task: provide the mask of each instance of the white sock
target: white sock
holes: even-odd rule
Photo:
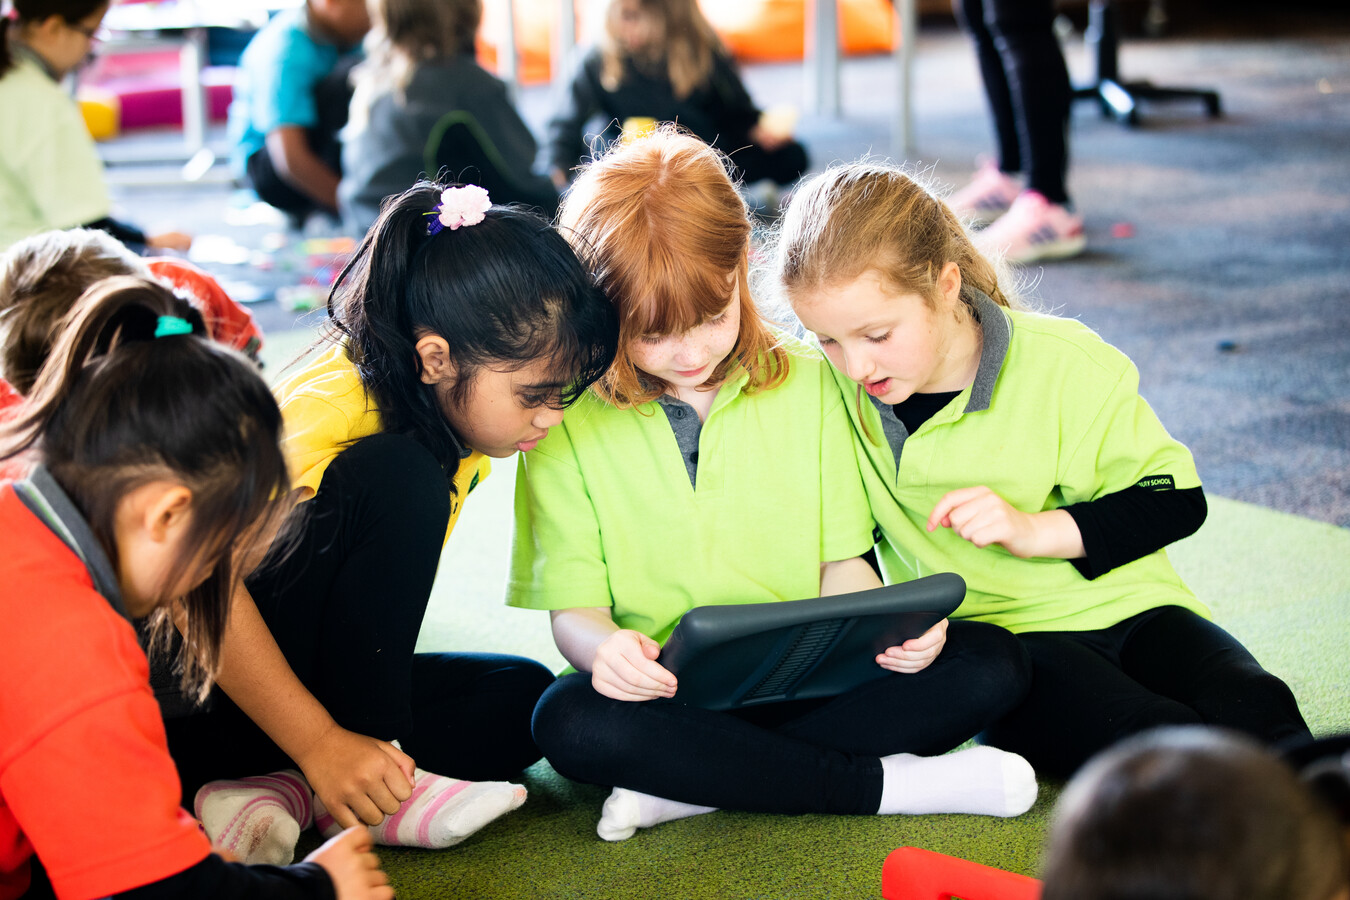
[[[521,785],[504,782],[470,782],[438,775],[415,768],[413,794],[379,825],[369,827],[373,840],[381,845],[443,849],[459,843],[498,817],[519,807],[526,800],[526,789]],[[315,797],[315,824],[325,837],[332,837],[344,830]]]
[[[597,826],[597,834],[603,839],[609,841],[625,840],[633,835],[638,828],[646,828],[665,822],[715,811],[715,807],[698,806],[665,799],[621,788],[614,788],[610,796],[603,805],[602,816]]]
[[[1019,815],[1027,811],[1035,801],[1038,789],[1033,769],[1027,761],[1018,755],[987,746],[977,746],[969,749],[932,757],[899,754],[883,757],[883,791],[879,814],[898,814],[964,813],[1007,817]]]
[[[194,810],[213,846],[230,851],[242,863],[284,865],[292,863],[300,832],[311,824],[313,813],[313,795],[301,774],[293,770],[285,770],[270,775],[209,782],[201,787],[194,798]]]

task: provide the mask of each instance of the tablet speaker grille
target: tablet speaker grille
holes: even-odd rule
[[[743,702],[752,702],[771,699],[783,695],[796,685],[797,681],[808,672],[832,645],[846,623],[841,619],[819,621],[803,626],[772,668],[757,685],[746,694]]]

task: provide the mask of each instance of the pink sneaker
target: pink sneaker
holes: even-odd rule
[[[1081,253],[1086,244],[1082,218],[1062,205],[1052,203],[1037,191],[1026,191],[1019,195],[1006,213],[987,228],[972,236],[978,249],[987,255],[1001,255],[1010,262],[1026,263],[1044,259],[1056,259],[1070,257]]]
[[[970,183],[947,198],[946,203],[957,217],[975,227],[986,225],[996,220],[1007,211],[1023,189],[1017,180],[1001,171],[993,161],[985,161],[975,173]]]

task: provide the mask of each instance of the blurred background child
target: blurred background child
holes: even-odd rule
[[[1332,812],[1286,763],[1248,738],[1224,730],[1196,726],[1150,731],[1129,739],[1095,758],[1072,780],[1059,800],[1045,858],[1043,900],[1340,900],[1350,896],[1343,831]]]
[[[481,0],[371,0],[372,32],[367,41],[367,60],[354,70],[355,88],[349,123],[342,136],[342,178],[338,194],[345,226],[353,235],[362,236],[375,220],[384,197],[402,192],[422,174],[436,176],[441,166],[449,166],[448,178],[483,185],[497,203],[523,202],[550,217],[557,211],[557,191],[547,177],[531,171],[539,146],[512,103],[504,83],[483,69],[474,58],[474,40],[483,15]]]
[[[6,538],[0,561],[0,818],[0,899],[27,896],[183,898],[392,898],[365,830],[353,829],[292,868],[247,867],[216,856],[196,821],[179,806],[179,783],[149,679],[149,666],[130,619],[149,619],[161,638],[177,625],[187,635],[177,660],[185,690],[206,690],[218,668],[232,589],[241,577],[260,534],[272,533],[286,511],[287,469],[280,445],[281,413],[253,363],[209,340],[197,310],[162,284],[123,276],[103,281],[80,299],[19,419],[0,429],[0,459],[39,448],[41,463],[23,482],[0,484],[0,531]],[[98,785],[98,802],[89,802],[89,784]]]
[[[805,148],[779,129],[765,126],[761,112],[750,97],[730,55],[698,7],[697,0],[605,0],[597,6],[598,31],[593,45],[582,57],[548,125],[548,163],[550,175],[560,188],[569,182],[573,168],[589,150],[587,122],[598,117],[601,131],[609,139],[617,136],[614,128],[633,118],[676,123],[728,155],[735,168],[735,177],[749,187],[765,180],[780,187],[793,183],[809,166]]]
[[[61,83],[89,56],[110,0],[13,0],[11,16],[0,19],[0,251],[25,236],[52,229],[84,225],[108,231],[120,240],[138,247],[187,251],[192,237],[179,231],[151,234],[111,217],[112,208],[101,161],[79,109]]]
[[[341,173],[339,130],[346,124],[351,96],[349,71],[359,58],[354,52],[371,24],[365,0],[308,0],[304,5],[278,13],[254,36],[241,55],[227,127],[233,144],[233,162],[239,177],[246,177],[260,198],[290,216],[292,226],[301,227],[314,211],[337,216],[337,189]]]

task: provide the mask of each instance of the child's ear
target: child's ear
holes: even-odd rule
[[[188,521],[192,503],[192,494],[189,488],[179,483],[166,481],[153,483],[156,489],[147,497],[147,501],[143,508],[143,526],[154,541],[162,542],[182,529]]]
[[[962,283],[961,271],[959,265],[955,261],[950,261],[943,266],[938,276],[937,285],[940,294],[948,305],[954,305],[960,302],[960,295]]]
[[[450,358],[448,343],[443,337],[429,332],[416,341],[415,349],[422,363],[421,379],[423,383],[430,385],[440,385],[454,382],[456,375],[456,370]]]

